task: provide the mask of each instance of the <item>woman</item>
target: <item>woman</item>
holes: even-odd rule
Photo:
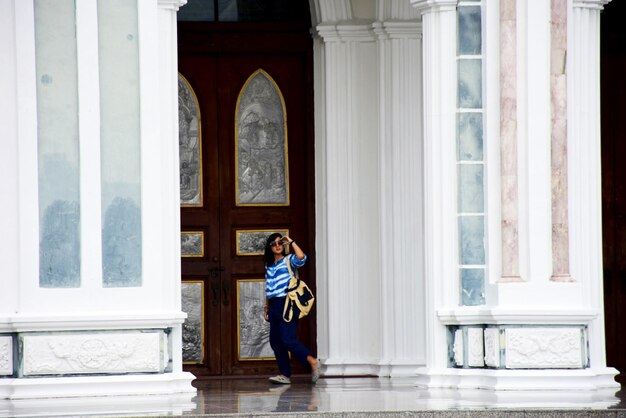
[[[304,365],[308,365],[311,370],[311,378],[314,383],[319,379],[319,370],[317,361],[312,355],[311,351],[302,344],[297,338],[297,328],[299,312],[295,306],[292,320],[286,323],[283,318],[283,313],[290,277],[286,262],[290,263],[292,271],[304,265],[307,258],[301,248],[290,238],[279,233],[273,233],[268,237],[265,248],[266,293],[265,320],[270,322],[270,344],[275,354],[280,374],[269,378],[272,383],[283,384],[290,384],[291,368],[289,352]],[[287,255],[286,248],[292,246],[293,254]]]

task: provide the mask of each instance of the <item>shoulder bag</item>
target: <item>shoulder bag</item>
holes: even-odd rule
[[[315,300],[315,298],[311,290],[305,282],[299,278],[297,270],[294,277],[294,275],[291,267],[289,258],[286,262],[290,277],[289,285],[283,313],[283,319],[287,322],[291,322],[293,315],[294,305],[300,310],[299,318],[306,316],[311,310]]]

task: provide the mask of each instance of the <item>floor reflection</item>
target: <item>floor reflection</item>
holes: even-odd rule
[[[196,414],[239,413],[303,412],[312,411],[332,413],[336,412],[381,411],[407,411],[511,409],[570,409],[601,410],[626,408],[615,389],[604,391],[543,391],[539,392],[521,391],[453,390],[449,389],[429,390],[417,386],[414,379],[361,378],[332,378],[322,379],[314,386],[306,380],[294,378],[289,386],[275,386],[263,379],[241,380],[210,380],[193,382],[198,389]]]
[[[76,398],[68,399],[0,400],[0,417],[98,416],[102,417],[193,416],[222,416],[226,414],[282,414],[323,413],[339,417],[349,414],[388,412],[401,411],[428,412],[428,416],[438,416],[432,411],[477,411],[496,410],[498,414],[507,411],[523,411],[528,416],[528,411],[538,410],[548,414],[560,415],[559,410],[574,410],[588,415],[593,412],[593,416],[603,416],[602,412],[626,416],[626,403],[622,399],[625,395],[614,390],[604,391],[508,391],[496,392],[484,390],[429,390],[418,386],[414,379],[362,378],[324,378],[314,385],[304,376],[292,378],[292,384],[283,386],[273,385],[265,378],[243,379],[219,379],[197,380],[193,383],[197,390],[197,394],[166,396]]]

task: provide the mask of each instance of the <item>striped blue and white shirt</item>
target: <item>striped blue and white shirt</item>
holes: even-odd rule
[[[301,267],[305,264],[307,258],[306,256],[301,260],[294,254],[289,254],[274,264],[266,268],[266,295],[268,299],[276,297],[286,296],[286,292],[288,287],[290,278],[288,269],[286,264],[287,260],[291,265],[294,276],[295,274],[295,269]]]

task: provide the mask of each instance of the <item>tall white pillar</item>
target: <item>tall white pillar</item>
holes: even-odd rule
[[[570,243],[571,274],[580,282],[551,282],[550,127],[549,77],[550,73],[550,9],[543,3],[534,7],[517,2],[517,36],[518,136],[525,144],[519,150],[520,199],[518,208],[522,219],[520,270],[524,282],[509,283],[498,281],[501,272],[491,272],[485,306],[458,306],[457,264],[455,154],[455,89],[457,80],[455,60],[456,1],[415,0],[411,3],[423,12],[425,207],[425,259],[426,271],[427,365],[417,380],[427,386],[513,390],[597,390],[609,399],[618,387],[614,380],[615,370],[606,366],[603,355],[601,257],[598,84],[597,75],[599,65],[597,34],[599,1],[570,2],[569,37],[574,33],[586,39],[571,38],[567,43],[573,57],[568,60],[568,122],[576,121],[567,130],[579,132],[568,140]],[[498,106],[497,95],[488,95],[484,116],[488,127],[493,125],[493,105]],[[493,14],[487,13],[486,44],[492,44],[499,31],[494,29]],[[490,242],[488,270],[497,269],[500,250]],[[501,175],[499,165],[488,155],[487,166],[490,177]],[[485,142],[492,155],[498,155],[498,142],[489,137]],[[500,77],[484,78],[488,92]],[[485,57],[488,75],[494,65],[487,53]],[[493,211],[486,216],[499,217]],[[491,221],[489,229],[498,224]],[[485,2],[483,10],[492,3]]]
[[[600,105],[600,13],[604,5],[608,4],[611,0],[572,0],[569,8],[568,23],[567,95],[568,139],[568,162],[570,238],[570,253],[571,275],[582,282],[585,302],[596,310],[597,316],[589,323],[589,345],[591,364],[600,371],[606,366],[604,322],[602,250],[602,219]],[[615,372],[613,368],[607,368],[604,373],[611,374]]]
[[[377,96],[376,55],[376,45],[369,25],[323,23],[316,26],[316,100],[323,96],[323,104],[317,101],[316,131],[317,185],[317,211],[318,245],[320,237],[325,237],[324,249],[318,246],[318,287],[321,299],[327,299],[318,305],[319,353],[326,374],[377,374],[376,365],[379,356],[380,314],[378,297],[379,267],[378,251],[379,241],[377,190],[378,163],[376,159],[377,151]],[[333,21],[351,19],[348,14],[337,20],[326,8],[320,19]],[[340,14],[343,7],[334,10]]]
[[[75,287],[43,287],[39,285],[39,239],[37,139],[37,95],[34,3],[17,0],[1,0],[0,5],[0,50],[7,59],[0,66],[0,105],[2,121],[9,127],[0,144],[0,158],[7,176],[0,181],[0,191],[9,211],[6,215],[13,222],[0,239],[3,247],[12,252],[12,259],[1,267],[3,288],[0,303],[0,399],[17,399],[125,395],[168,395],[154,400],[150,407],[166,406],[176,408],[169,395],[174,395],[181,409],[188,407],[195,390],[191,385],[192,375],[182,371],[181,327],[185,316],[180,307],[180,276],[176,43],[176,11],[186,0],[138,1],[137,38],[129,34],[127,40],[139,40],[139,91],[141,108],[137,116],[141,127],[141,164],[143,275],[141,284],[127,287],[105,287],[102,276],[100,198],[100,127],[98,71],[108,71],[98,67],[98,24],[97,1],[76,0],[76,47],[80,104],[79,125],[81,199],[87,200],[81,214],[82,247],[80,284]],[[45,17],[54,20],[52,12]]]
[[[425,382],[436,387],[439,376],[445,374],[448,361],[446,328],[437,316],[437,309],[443,306],[458,306],[458,263],[456,173],[456,84],[457,74],[456,51],[456,0],[411,0],[412,4],[422,13],[423,25],[423,53],[424,181],[424,236],[425,290],[426,354],[427,367],[423,372],[423,376],[432,376]]]
[[[393,376],[414,375],[425,363],[424,289],[423,252],[423,243],[420,238],[424,233],[422,201],[423,197],[423,158],[421,124],[422,115],[421,24],[417,19],[413,21],[382,21],[374,23],[374,31],[378,38],[379,62],[379,112],[380,220],[381,235],[380,246],[381,274],[380,288],[382,347],[381,374]]]
[[[178,88],[177,22],[176,13],[180,7],[187,3],[187,0],[158,0],[158,43],[154,45],[158,51],[158,74],[153,74],[151,79],[144,73],[143,81],[149,85],[160,85],[159,96],[153,110],[161,115],[159,132],[161,139],[161,159],[154,162],[154,168],[161,171],[160,183],[155,185],[155,192],[159,190],[168,196],[162,207],[162,218],[167,222],[161,236],[164,254],[177,255],[175,259],[163,260],[161,269],[166,279],[163,283],[164,295],[172,295],[163,301],[172,311],[181,312],[180,225],[180,194],[179,171]],[[174,360],[173,372],[182,373],[182,325],[172,328],[172,352]],[[155,125],[153,120],[146,123]]]

